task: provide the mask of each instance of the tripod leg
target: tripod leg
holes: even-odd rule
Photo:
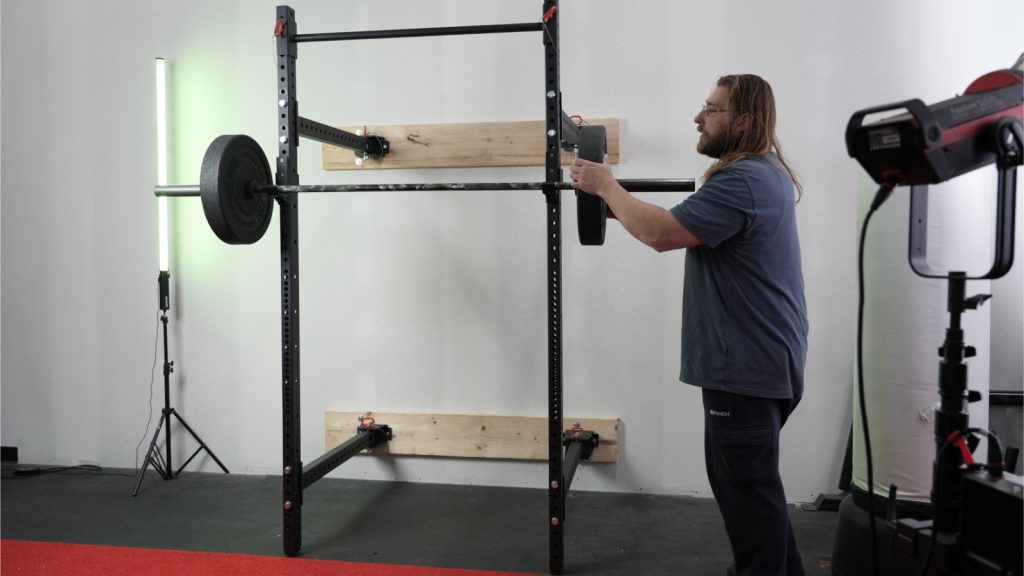
[[[179,414],[173,409],[170,410],[184,427],[200,445],[200,449],[198,450],[179,468],[178,472],[179,474],[191,460],[202,450],[206,451],[223,471],[225,473],[230,473],[224,465],[213,452]]]
[[[165,411],[159,420],[147,452],[142,469],[139,471],[138,478],[132,496],[136,497],[147,469],[152,464],[154,468],[161,476],[165,480],[169,479],[168,472],[161,468],[160,464],[154,458],[154,453],[158,458],[160,454],[157,446],[158,438],[165,419],[169,417]]]

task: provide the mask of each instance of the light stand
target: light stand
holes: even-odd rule
[[[132,496],[136,496],[149,465],[165,480],[175,479],[181,472],[200,452],[205,450],[225,473],[229,471],[199,436],[170,404],[170,375],[173,371],[173,361],[168,360],[168,351],[167,328],[168,324],[167,311],[169,307],[169,272],[161,271],[158,278],[161,316],[160,320],[163,326],[163,339],[164,361],[163,367],[165,404],[148,450],[143,467],[139,472],[137,480]],[[177,471],[173,470],[172,459],[171,415],[175,418],[200,445]],[[166,456],[161,455],[158,445],[160,430],[165,426],[165,442]]]

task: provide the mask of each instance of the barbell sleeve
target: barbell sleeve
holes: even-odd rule
[[[154,194],[158,197],[194,197],[201,196],[200,187],[197,185],[163,185],[154,187]]]

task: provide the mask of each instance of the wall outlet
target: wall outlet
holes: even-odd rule
[[[18,447],[1,446],[0,449],[0,461],[9,462],[18,462]]]

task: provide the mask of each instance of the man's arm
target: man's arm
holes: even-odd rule
[[[570,177],[572,185],[582,192],[597,195],[603,199],[614,216],[632,236],[659,252],[700,245],[702,241],[682,224],[667,210],[659,206],[640,200],[621,187],[613,176],[606,156],[603,165],[577,158],[570,169]]]

